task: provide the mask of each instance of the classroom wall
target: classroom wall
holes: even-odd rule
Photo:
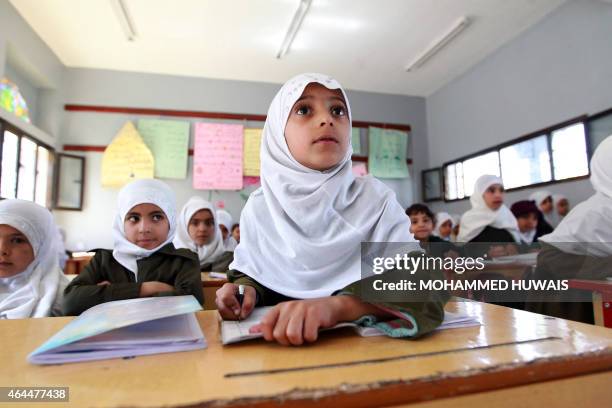
[[[568,1],[540,22],[494,53],[458,79],[448,84],[432,95],[426,100],[430,167],[440,166],[445,162],[498,144],[586,113],[592,114],[612,107],[612,4],[592,0]],[[566,194],[574,205],[594,193],[589,180],[553,184],[546,187],[549,191]],[[461,213],[470,208],[468,199],[453,203],[435,202],[431,207],[436,211],[444,210],[453,213]],[[535,189],[527,189],[508,193],[507,203],[526,198]]]
[[[6,74],[20,76],[16,81],[27,82],[32,87],[37,88],[36,101],[30,104],[35,113],[32,124],[48,134],[49,138],[45,138],[44,142],[50,144],[55,148],[55,138],[59,131],[59,127],[62,117],[62,99],[61,92],[65,67],[59,59],[36,33],[31,28],[8,1],[0,1],[0,78]]]
[[[238,113],[265,114],[273,97],[281,86],[277,84],[248,82],[90,69],[67,68],[64,80],[65,104],[76,104],[152,108]],[[84,205],[83,211],[54,211],[57,222],[67,231],[67,247],[71,249],[82,249],[98,247],[110,247],[112,243],[111,227],[116,205],[117,190],[102,189],[100,182],[101,153],[83,153],[87,160]],[[361,92],[348,91],[354,120],[410,124],[413,130],[411,137],[413,141],[408,154],[415,159],[413,174],[418,175],[426,165],[427,153],[425,102],[424,98]],[[137,115],[78,112],[64,112],[60,135],[60,144],[108,145],[126,120],[138,120]],[[204,198],[224,201],[227,209],[236,221],[245,202],[245,198],[235,192],[220,192],[196,191],[191,188],[192,181],[190,173],[187,180],[167,181],[176,192],[180,206],[193,194],[202,194]],[[406,206],[411,203],[419,185],[408,180],[382,180],[395,189],[399,202]],[[245,126],[262,127],[264,123],[246,122]],[[244,194],[251,192],[255,187],[244,189]],[[204,119],[193,119],[192,122]]]

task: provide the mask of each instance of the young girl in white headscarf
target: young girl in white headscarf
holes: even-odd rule
[[[212,204],[200,197],[194,196],[188,200],[179,214],[177,232],[174,244],[176,248],[185,248],[194,252],[198,255],[201,271],[214,271],[225,272],[233,259],[233,252],[225,250],[223,243],[223,237],[218,223],[215,218],[215,212]]]
[[[562,194],[554,194],[552,198],[553,198],[553,206],[558,218],[559,222],[560,223],[570,211],[570,206],[568,198]]]
[[[222,234],[223,244],[226,251],[234,251],[238,243],[231,234],[233,223],[233,219],[230,213],[222,209],[216,210],[216,216]]]
[[[122,188],[118,196],[118,210],[113,226],[114,250],[96,249],[96,254],[82,272],[66,288],[63,308],[65,315],[77,315],[91,307],[104,302],[142,297],[158,296],[193,295],[203,305],[203,296],[198,258],[194,252],[186,249],[176,249],[172,243],[176,229],[176,206],[174,193],[164,182],[148,179],[134,181]]]
[[[534,279],[548,280],[563,279],[604,280],[612,276],[612,134],[601,142],[594,153],[590,163],[590,180],[595,192],[590,198],[574,207],[552,233],[538,238],[543,244],[542,250],[539,254]],[[532,296],[526,306],[527,310],[535,312],[593,324],[594,318],[590,292],[571,289],[563,292],[542,294]]]
[[[462,215],[460,231],[456,241],[463,243],[484,243],[466,246],[466,253],[475,256],[480,256],[486,253],[491,257],[497,257],[517,253],[516,243],[520,243],[520,235],[516,218],[503,202],[504,198],[503,182],[499,177],[492,175],[483,175],[476,180],[473,193],[470,198],[472,208]]]
[[[0,319],[13,319],[54,316],[61,314],[61,303],[63,291],[68,282],[59,266],[56,238],[57,228],[50,213],[47,209],[28,201],[9,199],[0,202]]]
[[[351,115],[347,97],[337,81],[322,74],[302,74],[288,81],[275,96],[268,112],[261,145],[261,188],[251,194],[241,216],[241,241],[235,252],[228,276],[231,281],[218,291],[216,303],[222,316],[227,319],[246,318],[255,306],[276,305],[253,330],[261,332],[266,340],[288,345],[298,345],[316,340],[318,329],[332,326],[341,321],[352,321],[364,317],[381,322],[379,328],[396,337],[414,337],[432,330],[443,320],[445,299],[390,305],[371,304],[349,294],[361,277],[361,242],[408,242],[413,251],[422,251],[410,231],[410,223],[391,190],[370,176],[356,178],[352,173],[350,136]],[[241,308],[236,299],[236,284],[246,284],[244,302]],[[395,318],[393,324],[382,323]]]
[[[454,225],[454,221],[450,214],[446,212],[440,212],[436,214],[436,223],[432,234],[446,241],[451,241],[452,232]]]
[[[539,236],[552,232],[559,222],[559,218],[554,208],[552,194],[546,190],[541,190],[533,193],[529,196],[529,200],[534,201],[535,204],[540,212],[540,216],[538,218],[538,227],[537,232]]]

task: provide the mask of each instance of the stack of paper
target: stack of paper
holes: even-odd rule
[[[272,307],[262,307],[254,309],[252,313],[248,318],[241,321],[231,321],[223,320],[221,324],[221,330],[222,344],[229,344],[262,337],[261,333],[250,333],[249,329],[259,323],[263,317]],[[466,327],[479,326],[482,325],[478,320],[471,316],[458,313],[445,312],[444,322],[435,330],[441,330]],[[384,333],[375,327],[363,327],[351,322],[344,322],[327,329],[321,330],[324,331],[345,327],[352,327],[360,336],[365,337],[385,335]]]
[[[185,296],[144,298],[110,302],[92,307],[76,318],[28,356],[28,361],[35,364],[52,364],[84,361],[200,349],[205,348],[207,344],[194,313],[202,308],[193,295]]]

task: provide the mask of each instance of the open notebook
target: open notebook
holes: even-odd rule
[[[249,329],[260,321],[266,313],[272,306],[266,307],[256,308],[248,318],[241,321],[235,321],[223,320],[221,323],[221,338],[224,345],[262,337],[262,334],[253,334],[249,333]],[[444,321],[436,330],[476,326],[482,325],[478,320],[471,316],[458,313],[445,312]],[[383,332],[374,327],[363,327],[351,322],[343,322],[322,331],[331,330],[344,327],[352,327],[361,337],[379,336],[384,334]]]
[[[159,297],[132,299],[105,303],[92,307],[73,320],[28,356],[28,361],[35,364],[53,364],[94,360],[190,350],[205,348],[207,344],[196,318],[194,312],[203,309],[194,296]]]

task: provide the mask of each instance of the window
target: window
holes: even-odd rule
[[[552,179],[547,136],[543,135],[500,149],[501,170],[503,177],[504,187],[508,189],[526,186],[553,180]]]
[[[589,137],[590,151],[591,155],[595,151],[596,147],[608,136],[612,135],[612,110],[610,110],[594,116],[595,117],[590,118],[587,124]]]
[[[612,109],[596,115],[587,121],[587,117],[583,116],[522,137],[515,141],[496,146],[483,153],[472,155],[444,165],[444,200],[449,201],[462,199],[471,196],[475,182],[481,175],[490,174],[500,176],[507,190],[521,188],[543,183],[566,180],[589,175],[588,159],[590,147],[592,152],[595,146],[612,133]],[[587,144],[586,129],[589,125],[589,142]]]
[[[16,129],[5,127],[1,135],[1,149],[0,197],[5,199],[14,198],[33,201],[43,206],[49,206],[49,181],[51,174],[51,166],[53,159],[53,151],[35,140],[23,134]]]
[[[465,196],[471,196],[476,180],[481,176],[485,174],[500,176],[500,170],[499,155],[498,151],[494,151],[463,161],[463,183]]]
[[[573,124],[554,131],[551,134],[551,145],[552,151],[554,180],[560,180],[587,175],[589,174],[588,159],[586,143],[584,122]]]
[[[2,198],[16,198],[17,176],[18,144],[18,136],[7,130],[4,133],[2,148],[2,161],[1,168],[0,193]]]

